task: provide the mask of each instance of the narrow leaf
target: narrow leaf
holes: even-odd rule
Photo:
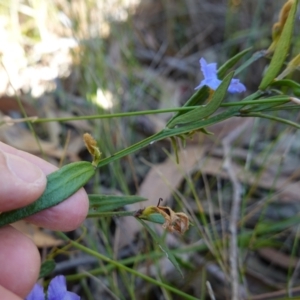
[[[237,75],[245,69],[247,68],[253,63],[262,57],[264,57],[266,53],[266,50],[261,50],[256,52],[247,60],[238,68],[236,69],[234,74],[235,76]]]
[[[293,32],[294,21],[297,8],[298,0],[296,0],[293,4],[290,11],[277,45],[273,56],[269,66],[265,74],[259,87],[260,90],[265,90],[277,75],[278,75],[288,53],[290,45]]]
[[[182,276],[183,278],[183,274],[177,261],[175,257],[162,240],[162,239],[157,236],[157,235],[151,228],[148,224],[141,219],[136,219],[145,227],[152,237],[157,243],[161,249],[166,255],[167,257],[174,266]]]
[[[262,235],[266,234],[273,233],[275,234],[283,231],[293,226],[295,226],[299,225],[300,221],[300,215],[296,215],[294,216],[280,221],[272,222],[260,222],[257,226],[256,232],[258,235]]]
[[[293,80],[288,79],[285,79],[281,80],[272,81],[271,86],[276,86],[280,87],[287,86],[291,88],[292,89],[295,96],[300,96],[300,84],[297,82]]]
[[[287,119],[285,119],[278,117],[266,114],[265,114],[258,112],[251,112],[240,116],[243,117],[258,117],[272,120],[278,122],[294,127],[298,129],[300,129],[300,124],[294,122]]]
[[[268,110],[277,106],[282,105],[291,101],[290,97],[285,95],[278,95],[276,96],[275,96],[267,98],[259,98],[261,99],[255,101],[251,101],[251,104],[249,104],[244,108],[242,108],[241,113],[248,113],[257,112],[261,111]],[[265,101],[265,103],[261,103],[264,101]],[[248,105],[251,105],[249,108]]]
[[[207,105],[198,107],[193,110],[188,112],[183,115],[179,116],[169,123],[168,127],[171,128],[177,125],[181,124],[191,123],[200,120],[209,116],[215,112],[219,107],[225,96],[234,72],[230,72],[225,78],[217,89],[214,93],[212,97],[212,98]]]
[[[203,87],[195,92],[187,101],[183,106],[183,107],[187,107],[201,105],[209,98],[209,89],[207,86],[203,86]],[[168,126],[173,120],[179,116],[187,113],[189,111],[179,111],[169,120],[166,126],[168,127]]]
[[[95,170],[91,163],[83,161],[69,164],[56,171],[52,173],[47,176],[47,185],[45,191],[39,199],[27,206],[22,208],[0,214],[0,227],[12,223],[46,209],[56,205],[65,200],[86,184],[89,179],[94,175]]]
[[[198,120],[197,122],[180,127],[169,129],[171,128],[166,128],[159,132],[125,149],[115,153],[112,155],[101,160],[97,167],[99,168],[128,155],[149,145],[154,142],[167,138],[174,136],[179,136],[190,132],[194,130],[198,130],[207,126],[215,124],[219,122],[227,119],[231,117],[239,115],[240,108],[244,106],[243,101],[241,101],[241,105],[227,110],[219,114],[203,120]],[[246,101],[255,100],[265,93],[261,91],[258,91],[248,96],[244,100]]]
[[[96,214],[105,212],[109,212],[122,207],[129,204],[137,203],[138,202],[145,201],[148,199],[138,196],[129,196],[107,195],[100,195],[92,194],[90,195],[89,196],[89,216],[96,213]]]
[[[224,78],[226,73],[244,56],[251,50],[252,50],[252,47],[250,47],[240,52],[231,58],[218,69],[218,77],[219,79],[223,79]]]
[[[286,100],[288,101],[275,103],[267,104],[262,104],[243,109],[242,108],[241,113],[251,113],[265,111],[270,111],[270,109],[271,109],[284,104],[290,102],[290,100]]]

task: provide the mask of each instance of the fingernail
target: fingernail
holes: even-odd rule
[[[8,168],[12,174],[23,181],[27,183],[31,183],[39,184],[39,183],[44,181],[45,174],[44,176],[44,174],[38,167],[22,158],[5,152],[5,156]]]

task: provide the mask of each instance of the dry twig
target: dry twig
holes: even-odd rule
[[[240,300],[244,298],[240,290],[239,285],[238,262],[238,258],[237,229],[237,224],[239,219],[241,199],[242,187],[238,179],[233,167],[230,152],[230,146],[233,141],[240,136],[240,135],[245,129],[249,122],[245,121],[242,125],[238,127],[233,131],[226,137],[222,141],[224,152],[224,156],[225,158],[223,167],[228,172],[229,178],[232,183],[233,191],[233,195],[229,228],[230,234],[230,246],[229,250],[230,256],[230,276],[231,280],[232,300]]]

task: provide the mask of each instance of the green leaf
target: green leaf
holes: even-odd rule
[[[270,111],[270,109],[271,109],[284,104],[288,102],[290,102],[290,100],[288,100],[284,102],[280,102],[271,104],[261,104],[259,105],[241,109],[241,111],[239,112],[243,113],[241,114],[248,113],[246,114],[251,113],[265,111]]]
[[[285,119],[270,115],[261,113],[259,112],[248,112],[250,113],[241,114],[241,117],[258,117],[267,119],[282,123],[296,128],[299,129],[300,129],[300,124],[294,122],[287,119]]]
[[[145,223],[142,219],[137,218],[141,224],[145,227],[152,237],[157,243],[161,249],[166,255],[167,257],[174,266],[182,276],[183,278],[183,274],[177,261],[175,257],[171,251],[168,248],[159,236],[153,231],[149,225]]]
[[[246,61],[238,68],[236,69],[234,74],[235,76],[241,72],[245,69],[247,68],[253,63],[262,57],[264,57],[266,53],[266,50],[261,50],[256,52]]]
[[[195,92],[187,101],[183,106],[183,107],[187,107],[201,105],[209,98],[209,89],[207,86],[203,86],[203,87]],[[174,119],[175,119],[179,116],[187,113],[189,111],[179,111],[169,120],[166,126],[168,127],[170,123],[172,123]]]
[[[230,72],[225,78],[217,89],[214,93],[211,100],[209,102],[206,106],[201,106],[178,117],[173,119],[173,121],[169,123],[168,127],[170,128],[175,127],[175,126],[180,124],[180,125],[188,123],[192,123],[199,120],[203,119],[209,116],[215,112],[219,107],[225,96],[227,92],[228,87],[233,76],[234,72]]]
[[[270,234],[271,233],[275,234],[279,232],[281,232],[293,226],[295,226],[299,225],[300,221],[300,215],[295,215],[295,216],[279,221],[274,222],[268,221],[270,222],[263,221],[265,222],[260,222],[257,226],[257,227],[256,231],[258,235]]]
[[[90,195],[89,196],[89,217],[92,217],[94,213],[95,214],[99,215],[99,213],[110,212],[114,210],[122,207],[126,205],[135,203],[148,200],[146,198],[138,196],[129,196],[107,195],[102,195],[92,194]]]
[[[273,56],[269,66],[265,74],[259,87],[260,90],[265,90],[273,80],[278,74],[283,64],[288,53],[291,41],[292,36],[295,17],[297,8],[298,0],[296,0],[293,4],[290,11],[277,45]]]
[[[55,268],[55,261],[51,259],[49,260],[47,260],[42,263],[40,270],[39,277],[37,278],[43,278],[47,276],[52,273],[52,272]]]
[[[242,51],[234,56],[221,66],[218,70],[218,77],[219,79],[223,79],[228,71],[244,56],[251,50],[252,50],[252,47],[251,47]]]
[[[176,137],[171,137],[170,140],[171,140],[171,144],[175,154],[176,160],[177,165],[179,162],[178,148],[177,141],[175,138]]]
[[[277,80],[272,82],[271,85],[272,86],[277,86],[281,87],[286,86],[290,87],[293,91],[294,95],[298,97],[300,96],[300,85],[299,83],[294,81],[295,80],[286,79],[282,79],[284,80]]]
[[[22,208],[0,214],[0,227],[12,223],[58,204],[65,200],[86,184],[90,178],[95,174],[95,170],[90,162],[81,161],[69,164],[56,171],[52,173],[47,176],[47,185],[45,191],[39,199],[27,206]]]
[[[269,248],[281,248],[282,246],[282,242],[280,242],[273,238],[263,237],[264,238],[259,238],[255,239],[255,240],[251,245],[251,250],[257,250],[259,249],[268,247]],[[249,249],[249,242],[246,248]]]
[[[150,214],[145,217],[137,217],[140,219],[146,220],[150,222],[159,224],[163,224],[167,221],[166,220],[163,216],[162,214],[158,213],[152,213]]]
[[[251,101],[251,103],[250,105],[248,100],[247,104],[248,103],[245,107],[240,110],[242,114],[243,113],[250,113],[257,112],[261,111],[268,110],[277,106],[282,105],[291,101],[290,97],[286,95],[279,95],[275,96],[267,98],[260,98],[259,100]],[[262,102],[266,101],[265,102],[265,103]]]
[[[214,135],[214,133],[209,131],[205,128],[200,128],[202,129],[198,129],[204,134],[209,135]]]
[[[207,126],[212,125],[232,117],[239,115],[239,111],[244,105],[242,100],[241,105],[229,109],[211,117],[207,119],[202,120],[180,127],[169,129],[171,128],[166,128],[159,132],[127,148],[115,153],[112,155],[101,160],[98,165],[98,168],[106,165],[121,158],[141,149],[149,145],[154,142],[167,138],[174,136],[179,136],[190,132],[194,130],[198,130]],[[256,91],[256,92],[248,96],[244,100],[246,101],[255,100],[265,93],[261,91]]]

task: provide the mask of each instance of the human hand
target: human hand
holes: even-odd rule
[[[43,192],[46,186],[46,175],[58,169],[49,163],[33,155],[16,149],[0,142],[0,212],[3,212],[23,207],[33,202],[39,198]],[[37,280],[40,268],[40,255],[35,245],[29,238],[10,226],[5,226],[0,229],[0,295],[1,300],[17,300],[24,299],[31,290]],[[68,231],[73,230],[78,227],[85,218],[88,210],[88,197],[84,189],[81,189],[69,198],[58,205],[40,212],[25,219],[36,225],[55,230]]]

